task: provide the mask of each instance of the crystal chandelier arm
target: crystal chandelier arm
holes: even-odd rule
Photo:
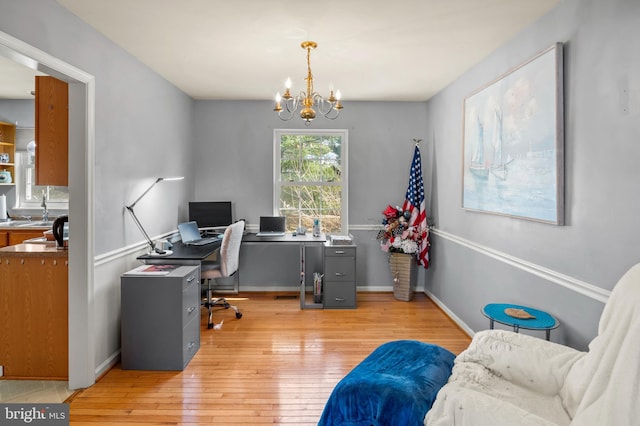
[[[330,97],[329,99],[325,99],[317,93],[314,96],[314,101],[317,106],[318,110],[325,118],[333,120],[337,118],[340,114],[339,108],[336,108],[337,104],[337,101],[332,102]]]
[[[288,121],[292,119],[295,111],[289,111],[289,109],[288,107],[278,111],[278,117],[283,121]]]
[[[285,106],[289,112],[294,113],[298,108],[298,107],[302,102],[305,97],[306,97],[305,92],[300,92],[297,96],[290,98],[285,104]]]
[[[282,107],[278,110],[277,110],[279,118],[284,121],[288,121],[292,119],[298,107],[300,95],[295,97],[291,97],[288,99],[282,99]]]
[[[340,110],[336,109],[333,106],[330,110],[323,114],[324,117],[331,120],[335,120],[340,114]]]

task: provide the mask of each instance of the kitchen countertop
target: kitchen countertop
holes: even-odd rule
[[[23,243],[6,247],[0,248],[0,257],[59,257],[68,258],[68,249],[59,249],[55,246],[42,244],[27,244]]]
[[[33,222],[24,222],[21,221],[17,222],[0,222],[0,229],[7,230],[20,230],[24,229],[33,230],[48,230],[52,229],[52,224],[43,224],[39,221]]]

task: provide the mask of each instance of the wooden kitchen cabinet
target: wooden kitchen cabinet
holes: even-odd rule
[[[69,103],[67,83],[50,76],[36,76],[35,115],[35,128],[36,150],[35,160],[36,172],[36,185],[68,186],[68,111]]]
[[[0,171],[6,170],[11,176],[11,182],[0,181],[0,185],[7,186],[11,186],[15,185],[16,174],[15,173],[15,142],[16,126],[12,124],[0,121]]]
[[[34,238],[39,238],[44,236],[44,232],[51,229],[50,227],[41,227],[15,228],[2,228],[2,224],[0,222],[0,247],[10,246],[22,243],[26,240]]]
[[[5,248],[0,253],[0,310],[2,317],[0,324],[0,363],[4,371],[4,379],[18,378],[67,380],[68,376],[68,263],[66,253],[48,253],[33,253],[5,252],[11,248]]]
[[[22,243],[26,240],[34,238],[43,237],[43,230],[35,230],[31,229],[29,230],[14,230],[8,231],[8,245],[14,245]]]

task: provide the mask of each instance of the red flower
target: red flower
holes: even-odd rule
[[[398,210],[390,205],[388,205],[386,209],[382,212],[384,216],[387,220],[397,218],[398,216]]]

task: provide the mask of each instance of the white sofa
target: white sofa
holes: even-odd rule
[[[513,426],[544,425],[617,426],[640,425],[640,263],[631,268],[617,283],[605,307],[599,323],[598,336],[590,343],[587,353],[538,338],[502,330],[489,330],[476,333],[468,349],[455,358],[453,372],[445,386],[441,388],[431,409],[425,416],[424,424],[428,426]]]

